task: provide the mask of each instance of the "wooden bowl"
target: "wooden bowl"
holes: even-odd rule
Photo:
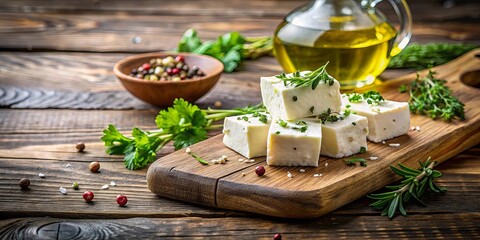
[[[172,106],[175,98],[182,98],[190,102],[194,102],[208,92],[217,82],[223,70],[223,64],[218,60],[210,56],[200,55],[190,53],[159,52],[155,53],[150,53],[131,56],[123,59],[116,63],[113,69],[114,73],[128,91],[136,97],[151,104],[163,107]],[[168,56],[176,56],[181,55],[185,57],[185,61],[190,67],[197,66],[205,73],[205,76],[200,78],[178,81],[152,81],[140,79],[135,77],[129,76],[131,70],[140,66],[144,63],[148,63],[153,58],[164,58]]]

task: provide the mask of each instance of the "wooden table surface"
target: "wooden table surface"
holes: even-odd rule
[[[329,238],[465,238],[469,239],[480,238],[480,146],[473,147],[437,167],[445,175],[437,181],[449,191],[443,195],[425,194],[428,207],[408,206],[409,217],[397,217],[390,221],[368,206],[370,202],[365,196],[320,218],[307,220],[278,219],[246,213],[209,208],[158,197],[146,188],[146,169],[131,172],[124,167],[122,156],[107,156],[100,138],[103,130],[109,123],[116,124],[122,132],[127,133],[135,126],[145,129],[155,128],[154,119],[159,110],[136,99],[123,89],[112,73],[114,62],[133,53],[173,49],[184,31],[189,28],[196,28],[204,39],[212,39],[221,34],[234,30],[248,36],[270,35],[285,14],[306,1],[242,0],[218,1],[209,0],[163,1],[140,0],[80,1],[17,0],[0,2],[0,239],[68,239],[113,238],[118,239],[145,238],[272,238],[275,233],[281,233],[284,239]],[[441,1],[409,1],[414,19],[413,42],[463,42],[480,43],[480,3],[474,0],[450,1],[442,5]],[[279,73],[281,69],[272,56],[253,61],[248,61],[236,72],[222,75],[220,83],[206,96],[196,103],[203,107],[211,106],[217,100],[222,101],[224,109],[261,102],[258,77]],[[85,204],[81,195],[88,188],[96,193],[94,204]],[[128,207],[122,208],[116,205],[114,197],[123,193],[129,197]],[[101,173],[95,174],[89,172],[88,165],[91,161],[101,161]],[[29,190],[21,191],[17,181],[26,176],[32,183]],[[409,72],[388,70],[381,76],[388,79]],[[86,142],[86,152],[76,153],[75,142]],[[118,185],[105,191],[99,189],[113,180]],[[162,156],[174,151],[169,145],[158,154]],[[80,182],[80,191],[69,188],[72,182]],[[67,196],[59,193],[61,185],[69,190]],[[381,6],[391,15],[385,3]],[[134,44],[133,37],[141,41]]]

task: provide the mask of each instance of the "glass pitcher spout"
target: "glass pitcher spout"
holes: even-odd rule
[[[401,51],[407,44],[411,36],[411,15],[404,0],[388,0],[398,14],[401,24],[399,30],[395,29],[388,19],[379,11],[375,7],[379,1],[357,0],[316,0],[298,8],[287,15],[284,20],[276,29],[274,39],[274,48],[277,59],[287,73],[299,70],[313,70],[329,61],[327,71],[333,76],[339,80],[344,88],[355,87],[372,83],[375,79],[387,66],[391,56]]]

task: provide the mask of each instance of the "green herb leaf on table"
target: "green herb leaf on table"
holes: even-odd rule
[[[183,148],[206,139],[208,130],[224,127],[222,124],[212,124],[215,122],[224,119],[225,117],[232,116],[257,113],[260,117],[266,110],[262,104],[242,108],[228,109],[207,109],[203,110],[196,106],[182,99],[176,99],[173,106],[167,109],[160,111],[155,120],[158,130],[145,132],[138,128],[133,128],[131,138],[125,136],[118,131],[114,125],[109,125],[103,132],[102,140],[106,147],[106,153],[114,155],[124,155],[125,164],[128,169],[133,170],[143,168],[156,159],[156,153],[166,145],[173,140],[175,149]]]
[[[418,75],[416,79],[407,86],[403,85],[399,90],[404,90],[409,93],[410,97],[409,102],[409,107],[411,112],[417,114],[426,115],[433,119],[441,118],[445,121],[450,121],[456,119],[465,120],[464,104],[458,100],[455,96],[453,96],[449,88],[445,84],[446,80],[437,79],[435,76],[436,73],[430,70],[426,76],[422,78]]]
[[[468,44],[439,43],[438,43],[421,44],[410,44],[402,51],[397,55],[392,58],[389,64],[388,68],[411,68],[419,70],[428,68],[434,66],[440,65],[448,62],[473,49],[479,47],[478,45]]]
[[[334,84],[334,78],[329,75],[326,70],[327,63],[316,70],[312,72],[307,73],[303,75],[298,71],[288,75],[284,73],[275,76],[283,81],[285,86],[293,86],[296,88],[301,87],[305,87],[310,86],[314,91],[320,82],[330,85],[330,86]]]
[[[244,60],[249,58],[254,59],[264,55],[270,54],[272,50],[272,41],[271,37],[246,38],[237,32],[230,32],[218,37],[216,40],[207,41],[203,42],[198,36],[197,31],[193,29],[188,29],[179,42],[176,50],[179,52],[192,52],[194,53],[208,55],[218,59],[224,64],[224,72],[233,72],[240,64]]]
[[[388,216],[391,220],[398,212],[406,217],[407,213],[405,210],[404,203],[408,202],[410,199],[414,199],[418,204],[425,205],[420,199],[427,188],[434,192],[439,193],[446,191],[446,189],[438,186],[434,181],[437,178],[441,177],[443,175],[438,171],[433,169],[435,162],[431,162],[430,157],[424,162],[419,161],[420,168],[416,169],[411,168],[399,163],[398,164],[399,167],[390,166],[392,171],[403,178],[399,185],[391,186],[386,186],[387,189],[392,190],[382,193],[374,193],[366,196],[376,201],[369,205],[376,209],[383,210],[381,216]]]
[[[209,164],[206,160],[194,153],[190,153],[190,155],[203,165],[209,165]]]
[[[367,163],[365,158],[349,158],[351,159],[346,159],[344,160],[347,165],[356,165],[357,162],[360,163],[360,166],[365,167],[367,167]]]

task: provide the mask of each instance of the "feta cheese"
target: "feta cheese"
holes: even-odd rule
[[[350,105],[350,110],[358,115],[365,116],[368,120],[368,140],[375,142],[380,142],[408,133],[410,126],[410,114],[409,107],[407,102],[398,102],[386,100],[381,102],[377,105],[371,105],[364,101],[352,103],[348,99],[347,95],[342,95],[343,109],[346,109],[346,105]]]
[[[318,115],[325,111],[329,108],[333,111],[339,112],[341,107],[340,86],[339,82],[335,80],[333,85],[326,84],[321,81],[313,91],[311,86],[299,87],[289,86],[285,86],[284,82],[274,76],[270,77],[261,77],[261,91],[263,103],[273,118],[278,118],[286,120],[291,120],[304,118],[309,116]]]
[[[340,158],[359,153],[362,147],[367,148],[367,143],[368,125],[367,118],[359,115],[351,114],[344,119],[334,122],[325,122],[322,126],[322,142],[321,155],[327,156],[335,158]]]
[[[267,120],[266,123],[260,121],[260,117],[254,117],[251,113],[246,115],[227,117],[224,121],[224,134],[223,143],[228,147],[232,149],[247,158],[252,158],[266,155],[268,132],[271,120],[270,116],[266,114],[261,114],[267,116]]]
[[[268,133],[267,152],[267,156],[266,160],[268,165],[283,166],[313,166],[317,167],[321,148],[322,140],[321,124],[317,121],[306,119],[292,122],[284,121],[279,119],[272,122]]]

